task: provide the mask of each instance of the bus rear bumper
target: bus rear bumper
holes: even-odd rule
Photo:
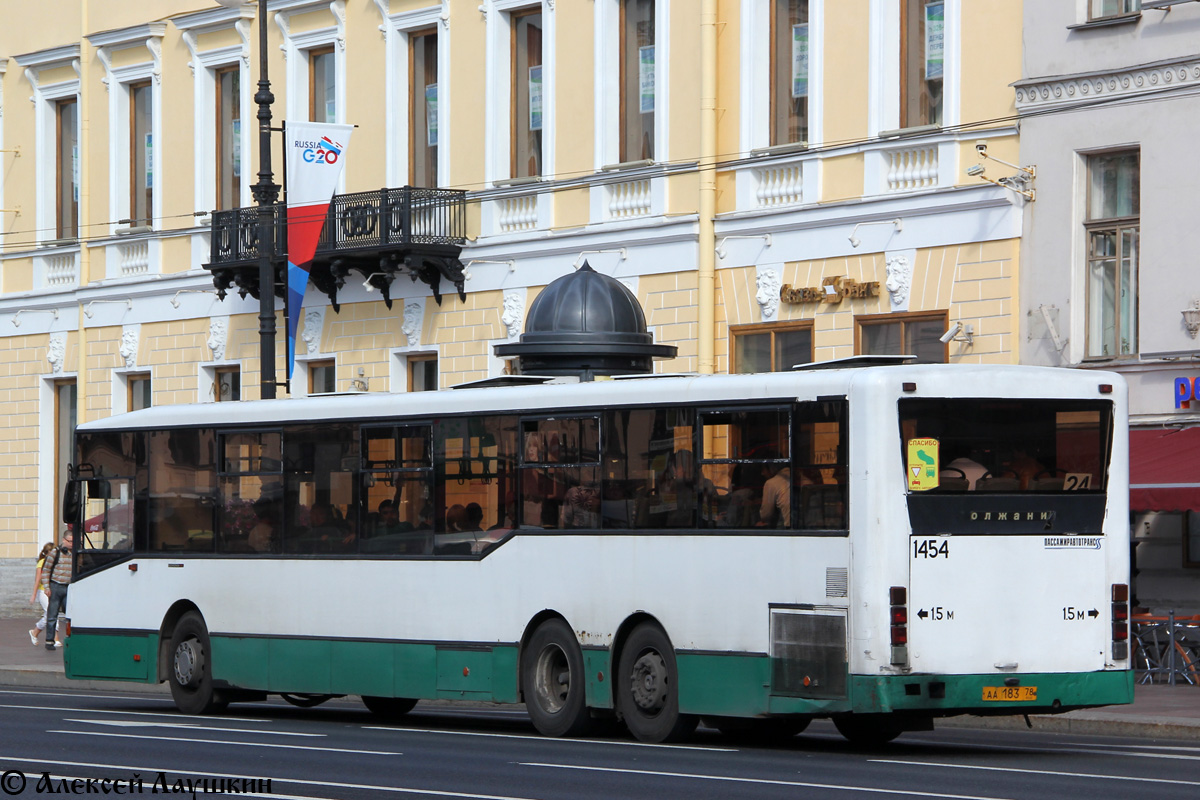
[[[1042,673],[963,675],[850,676],[850,704],[854,713],[918,712],[935,717],[968,714],[986,716],[1024,714],[1052,714],[1085,708],[1133,703],[1134,673],[1128,669],[1084,673]]]

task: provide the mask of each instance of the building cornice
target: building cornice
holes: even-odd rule
[[[38,70],[42,69],[69,65],[80,58],[81,46],[77,43],[13,56],[17,63],[27,69]]]
[[[1200,56],[1180,58],[1121,68],[1066,75],[1023,79],[1012,84],[1016,93],[1016,107],[1023,114],[1038,110],[1088,104],[1100,101],[1135,100],[1147,95],[1173,90],[1183,91],[1200,89]]]
[[[166,22],[154,22],[141,25],[89,34],[85,38],[96,48],[107,48],[111,51],[141,46],[151,39],[157,38],[161,39],[165,35],[166,27]]]

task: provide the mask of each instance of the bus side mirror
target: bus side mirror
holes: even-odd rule
[[[81,482],[73,478],[69,478],[64,489],[62,511],[62,518],[64,522],[73,523],[78,520],[81,508]]]

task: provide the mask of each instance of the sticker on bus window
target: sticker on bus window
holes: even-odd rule
[[[907,467],[906,471],[908,490],[913,491],[925,491],[936,488],[939,484],[939,441],[935,439],[910,439],[907,444]]]

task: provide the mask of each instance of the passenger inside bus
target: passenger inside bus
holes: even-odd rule
[[[271,552],[274,547],[277,522],[279,518],[278,505],[275,501],[265,498],[261,498],[253,503],[254,514],[257,518],[256,524],[250,530],[247,540],[247,544],[250,550],[258,552]]]
[[[961,473],[961,480],[966,480],[966,486],[957,488],[964,488],[969,491],[974,491],[978,480],[989,472],[985,466],[962,451],[942,469],[943,474],[948,470],[957,472],[945,477],[958,477]],[[944,477],[941,482],[949,488],[954,488],[956,484],[947,484]]]
[[[776,468],[773,475],[765,481],[760,505],[758,527],[787,528],[791,526],[791,468],[784,465]]]

